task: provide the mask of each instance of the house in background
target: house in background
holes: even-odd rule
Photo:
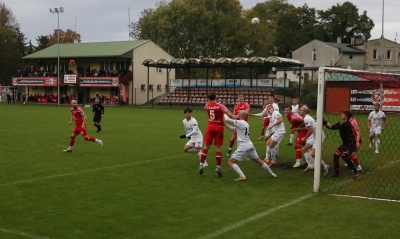
[[[151,58],[161,58],[172,59],[173,57],[150,40],[138,40],[136,41],[98,42],[90,43],[76,43],[53,45],[47,48],[24,57],[25,63],[35,69],[35,72],[26,77],[16,77],[12,79],[13,86],[23,87],[26,94],[39,94],[44,95],[49,94],[58,95],[57,76],[57,72],[60,71],[60,95],[74,95],[78,96],[83,95],[79,103],[88,103],[89,99],[94,97],[96,92],[107,97],[116,97],[120,96],[119,86],[123,84],[128,104],[143,104],[152,99],[164,94],[168,91],[168,84],[167,75],[173,79],[175,76],[175,70],[168,73],[166,69],[154,68],[150,70],[142,65],[145,60]],[[53,73],[50,75],[40,75],[42,71]],[[58,69],[58,56],[60,68]]]

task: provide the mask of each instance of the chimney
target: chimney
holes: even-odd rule
[[[341,37],[337,37],[337,43],[342,43],[342,38]]]

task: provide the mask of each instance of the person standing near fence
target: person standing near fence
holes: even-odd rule
[[[7,93],[7,103],[10,104],[11,104],[11,95],[8,91]]]

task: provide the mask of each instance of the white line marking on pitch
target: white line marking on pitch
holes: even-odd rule
[[[49,239],[48,237],[44,237],[32,235],[21,231],[12,230],[10,229],[0,228],[0,231],[5,233],[17,235],[27,237],[25,238],[40,239]]]
[[[242,226],[250,222],[258,219],[272,213],[284,208],[291,206],[300,202],[314,195],[315,194],[309,194],[304,196],[290,202],[270,209],[261,213],[255,215],[246,219],[236,223],[227,227],[225,227],[213,233],[207,235],[200,238],[198,239],[207,239],[216,237],[222,234]]]
[[[171,157],[161,158],[156,159],[130,163],[123,164],[110,166],[97,168],[86,170],[61,174],[54,175],[45,177],[32,179],[24,180],[8,183],[6,183],[0,184],[0,188],[2,186],[8,186],[20,184],[25,183],[30,183],[36,181],[61,177],[63,177],[85,173],[98,171],[106,169],[110,169],[127,166],[157,161],[161,160],[165,160],[171,158],[182,156],[182,154],[178,155],[172,156]]]

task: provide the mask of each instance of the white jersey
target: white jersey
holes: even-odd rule
[[[298,104],[296,105],[292,105],[291,109],[292,107],[292,111],[295,115],[299,116],[298,109],[299,111],[299,105]]]
[[[279,112],[279,108],[278,104],[274,103],[271,104],[274,109],[274,110]]]
[[[316,122],[311,116],[307,114],[304,118],[304,123],[306,127],[310,127],[311,125],[311,129],[312,127],[313,133],[308,137],[311,137],[315,138],[316,132]]]
[[[184,129],[186,133],[186,137],[190,137],[193,139],[200,138],[204,137],[203,136],[198,126],[197,120],[195,118],[191,117],[190,120],[187,120],[186,117],[183,121],[184,127]]]
[[[381,128],[383,123],[386,119],[385,113],[384,112],[380,110],[377,113],[374,109],[369,115],[368,120],[370,120],[371,124],[371,128]]]
[[[237,136],[238,146],[246,144],[253,145],[253,144],[250,139],[250,131],[248,122],[247,122],[244,120],[238,120],[226,119],[226,122],[228,122],[233,124],[237,127],[232,129],[237,132]]]
[[[276,125],[272,128],[272,131],[276,133],[286,133],[286,132],[283,121],[280,124]],[[271,115],[270,122],[270,126],[276,123],[277,122],[279,117],[283,118],[282,117],[282,115],[278,112],[280,111],[274,111]]]

